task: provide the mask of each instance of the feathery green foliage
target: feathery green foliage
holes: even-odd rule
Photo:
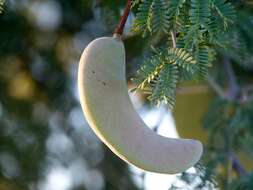
[[[208,71],[212,64],[211,63],[215,58],[214,47],[224,47],[227,45],[220,39],[227,35],[228,26],[232,23],[235,17],[235,12],[233,6],[228,1],[209,0],[205,1],[199,0],[192,0],[188,1],[184,0],[143,0],[139,1],[134,1],[138,6],[138,10],[133,28],[133,31],[141,33],[146,37],[148,33],[152,40],[152,36],[157,36],[161,31],[164,36],[168,36],[167,41],[162,38],[158,43],[156,49],[162,49],[154,58],[154,56],[145,61],[143,65],[137,73],[136,80],[134,80],[138,89],[146,91],[146,87],[152,88],[150,100],[157,103],[162,100],[170,105],[174,105],[174,99],[164,95],[163,90],[157,90],[157,88],[165,88],[173,95],[176,88],[169,88],[166,82],[162,81],[165,77],[158,76],[161,74],[165,75],[162,67],[166,64],[174,64],[178,67],[177,77],[172,77],[178,80],[191,79],[199,76],[204,79],[207,75]],[[176,49],[171,47],[171,41],[176,41]],[[170,38],[169,34],[174,34]],[[168,70],[168,75],[170,74]]]
[[[235,22],[233,21],[236,19],[235,15],[235,11],[233,7],[232,8],[231,3],[227,2],[224,0],[213,0],[212,3],[212,5],[222,19],[224,24],[224,27],[227,28],[229,23]]]
[[[168,51],[168,59],[172,60],[170,61],[174,63],[175,63],[179,66],[188,71],[192,71],[193,73],[193,64],[197,63],[196,62],[192,56],[182,48],[170,48]]]
[[[178,81],[178,68],[176,63],[174,62],[175,63],[167,64],[161,69],[161,70],[159,74],[151,84],[152,90],[151,94],[148,98],[149,100],[153,102],[157,105],[160,105],[161,102],[165,102],[166,103],[172,108],[174,106],[175,98],[175,90]],[[174,90],[170,90],[173,89],[174,89]]]
[[[164,66],[164,62],[162,60],[163,55],[162,52],[156,52],[156,55],[152,56],[150,59],[143,63],[143,66],[137,71],[138,73],[138,78],[134,78],[133,81],[138,84],[137,88],[140,89],[145,89],[159,73]]]
[[[198,72],[201,77],[203,77],[207,76],[208,72],[208,69],[211,65],[208,55],[209,55],[208,49],[203,47],[199,47],[196,51],[196,59],[198,63]]]
[[[194,25],[206,25],[204,24],[209,23],[211,14],[210,3],[210,1],[209,0],[205,1],[201,0],[191,0],[191,6],[189,14],[191,23]]]
[[[157,105],[160,105],[161,102],[166,102],[172,109],[175,102],[175,91],[177,82],[183,79],[179,73],[180,72],[191,73],[195,73],[195,66],[196,60],[187,52],[181,48],[170,48],[166,50],[155,49],[154,55],[143,64],[141,68],[137,72],[137,77],[133,79],[134,83],[138,84],[136,89],[140,89],[151,95],[147,98]]]
[[[169,2],[169,11],[168,11],[170,14],[169,13],[170,17],[175,17],[179,15],[180,15],[180,11],[182,7],[185,2],[185,0],[172,0],[170,1]]]
[[[138,12],[136,16],[134,27],[134,31],[139,31],[143,33],[144,36],[147,32],[147,31],[151,31],[151,24],[152,10],[152,6],[153,0],[146,0],[148,1],[143,1],[138,8]]]
[[[153,32],[157,32],[161,31],[165,33],[168,33],[169,25],[170,24],[169,20],[169,16],[167,11],[168,7],[168,6],[165,0],[153,0],[153,3],[151,8],[152,12],[153,13],[151,18],[152,20],[151,27],[152,27],[151,31]]]

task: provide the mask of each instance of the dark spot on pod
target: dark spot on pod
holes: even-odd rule
[[[95,74],[95,72],[96,71],[92,70],[92,73]]]
[[[103,85],[106,86],[106,84],[107,83],[103,82]]]

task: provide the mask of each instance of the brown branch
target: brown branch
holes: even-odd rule
[[[251,85],[247,85],[241,88],[237,81],[236,75],[234,72],[233,68],[229,59],[228,58],[224,58],[224,68],[228,78],[228,90],[226,93],[225,90],[209,75],[207,78],[207,80],[210,86],[219,97],[229,101],[234,101],[239,103],[243,103],[243,104],[253,101],[253,93],[252,95],[253,90],[253,86]]]
[[[176,48],[176,35],[175,31],[171,30],[173,31],[170,31],[173,45],[173,48]]]
[[[227,95],[226,94],[220,85],[209,75],[208,74],[207,80],[210,86],[218,96],[224,99],[228,99]]]
[[[131,0],[128,0],[127,3],[126,7],[122,16],[121,17],[120,21],[114,32],[114,35],[121,36],[123,33],[124,28],[128,17],[131,9]]]

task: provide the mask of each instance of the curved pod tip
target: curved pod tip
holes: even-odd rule
[[[145,170],[153,172],[170,174],[182,172],[195,164],[200,158],[203,150],[202,145],[199,141],[188,139],[178,139],[168,138],[158,135],[146,126],[134,108],[128,94],[128,89],[125,74],[125,52],[124,45],[120,39],[113,37],[105,37],[97,39],[91,42],[85,49],[80,60],[78,74],[78,87],[80,96],[80,100],[84,114],[89,125],[99,138],[117,155],[125,161]]]

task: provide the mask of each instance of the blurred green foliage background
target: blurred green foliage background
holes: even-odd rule
[[[50,190],[54,186],[53,190],[57,190],[64,186],[68,189],[79,190],[121,189],[132,190],[139,189],[133,179],[133,174],[125,163],[120,160],[106,148],[100,142],[87,125],[79,103],[76,84],[78,63],[82,51],[90,41],[97,37],[110,36],[118,21],[126,1],[110,0],[7,0],[0,15],[0,190],[25,190],[29,189]],[[253,139],[253,85],[253,9],[251,1],[235,0],[231,1],[236,8],[237,14],[237,20],[223,40],[229,42],[225,49],[217,48],[217,59],[210,71],[209,85],[204,81],[180,84],[174,114],[179,134],[183,137],[201,139],[205,144],[206,151],[201,163],[205,166],[205,170],[200,169],[193,175],[182,174],[181,179],[189,186],[197,178],[204,182],[199,184],[198,189],[213,188],[207,181],[211,183],[214,177],[220,188],[249,190],[253,189],[252,179]],[[160,44],[164,36],[150,36],[143,39],[140,34],[132,35],[129,31],[129,23],[125,32],[128,36],[124,41],[127,53],[127,77],[130,78],[141,64],[144,57],[150,53],[148,47],[152,44]],[[231,81],[231,66],[233,75],[236,80],[237,92],[233,92],[235,83]],[[129,18],[130,22],[134,19],[133,13]],[[150,104],[146,103],[146,108],[151,109]],[[137,7],[132,10],[136,13]]]

